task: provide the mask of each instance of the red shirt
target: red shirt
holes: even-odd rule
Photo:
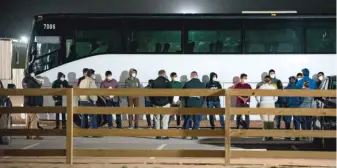
[[[245,84],[239,83],[235,85],[234,88],[235,89],[252,89],[250,85],[246,83]],[[240,105],[244,104],[244,103],[241,99],[237,97],[236,102],[236,104],[242,104]],[[242,96],[240,97],[246,98],[249,96]],[[247,102],[250,102],[250,96],[249,99],[248,98]]]

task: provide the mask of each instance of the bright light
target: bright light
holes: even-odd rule
[[[28,37],[24,36],[21,36],[20,40],[21,41],[19,42],[28,43]]]

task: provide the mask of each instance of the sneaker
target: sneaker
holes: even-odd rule
[[[286,137],[285,139],[284,137],[284,140],[289,141],[291,141],[291,138],[290,137]]]
[[[133,127],[131,126],[129,126],[128,129],[133,129]]]
[[[187,139],[187,137],[185,136],[183,136],[182,139]]]
[[[168,140],[170,138],[166,136],[161,138],[164,140]]]
[[[194,140],[198,140],[198,137],[193,137],[190,139]]]
[[[45,138],[38,136],[36,136],[31,139],[35,140],[43,140]]]
[[[159,136],[157,136],[157,137],[155,138],[159,140],[163,138]]]

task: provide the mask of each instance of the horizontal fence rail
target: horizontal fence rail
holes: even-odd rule
[[[336,109],[298,108],[237,108],[231,107],[230,96],[276,96],[299,97],[336,97],[336,90],[276,90],[220,89],[116,89],[0,89],[0,96],[33,96],[58,95],[67,97],[67,107],[0,107],[0,114],[5,113],[48,113],[67,112],[67,130],[9,129],[0,129],[0,134],[7,136],[23,136],[30,135],[53,136],[66,136],[66,149],[43,149],[36,150],[30,149],[26,150],[12,149],[0,150],[0,155],[7,156],[66,156],[66,164],[72,164],[74,156],[115,157],[218,157],[225,158],[225,164],[230,164],[230,159],[246,157],[251,158],[308,158],[331,159],[335,158],[336,152],[293,151],[239,151],[230,148],[231,142],[231,137],[243,137],[247,136],[262,137],[268,136],[277,137],[309,137],[332,138],[336,138],[336,131],[330,130],[262,130],[252,129],[246,130],[230,128],[230,116],[233,115],[253,114],[258,115],[285,115],[308,116],[336,116]],[[82,114],[171,114],[189,115],[198,114],[225,114],[226,123],[225,130],[130,130],[90,129],[73,128],[73,114]],[[73,149],[73,138],[77,136],[127,136],[131,137],[136,136],[169,136],[173,137],[180,136],[203,136],[208,137],[219,136],[225,137],[225,151],[203,150],[112,150],[90,149]],[[192,96],[225,96],[224,102],[226,108],[156,108],[94,107],[73,107],[73,98],[82,95],[95,95],[106,96],[110,95],[119,96],[183,96],[187,97]]]

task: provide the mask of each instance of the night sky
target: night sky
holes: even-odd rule
[[[243,10],[296,10],[300,12],[312,13],[317,12],[332,13],[336,14],[336,0],[0,0],[0,38],[3,37],[18,38],[22,35],[29,35],[34,15],[44,13],[213,13],[221,13],[225,12],[230,13],[239,13]]]

